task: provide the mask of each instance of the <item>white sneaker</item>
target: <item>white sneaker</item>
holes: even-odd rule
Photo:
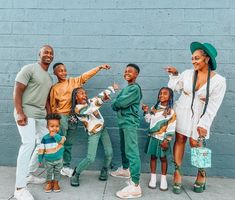
[[[33,175],[29,175],[26,179],[27,179],[27,183],[30,184],[42,184],[46,182],[46,179],[42,177],[37,177]]]
[[[160,189],[161,191],[165,191],[168,190],[168,186],[167,182],[166,175],[161,175]]]
[[[156,174],[151,173],[150,181],[149,182],[148,187],[152,189],[155,189],[157,187],[156,184],[157,180],[156,182]]]
[[[124,169],[121,167],[120,167],[115,171],[110,172],[110,175],[114,177],[129,178],[130,178],[130,171],[128,167],[128,169]]]
[[[27,189],[28,188],[23,188],[19,190],[15,190],[14,194],[14,198],[16,198],[18,200],[34,200],[33,196],[31,194]]]
[[[140,186],[141,185],[135,186],[135,185],[131,180],[129,185],[125,187],[121,190],[116,193],[116,196],[123,199],[123,198],[125,199],[134,198],[138,198],[142,196],[142,190]]]
[[[68,167],[63,167],[60,172],[61,174],[61,175],[65,176],[72,177],[73,172],[74,170]]]

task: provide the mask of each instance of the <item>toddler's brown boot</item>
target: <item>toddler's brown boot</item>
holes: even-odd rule
[[[55,180],[53,182],[53,191],[56,192],[60,192],[61,190],[60,189],[59,182]]]
[[[44,188],[44,191],[47,193],[51,192],[53,188],[53,182],[51,181],[47,181]]]

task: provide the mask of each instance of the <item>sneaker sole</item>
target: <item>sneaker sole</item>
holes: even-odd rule
[[[131,176],[126,177],[128,176],[122,176],[114,175],[110,173],[111,176],[113,177],[122,178],[129,179],[130,177]]]
[[[142,194],[136,195],[135,196],[131,195],[123,197],[124,196],[120,196],[116,194],[116,196],[122,199],[126,199],[139,198],[143,195]]]
[[[167,187],[166,189],[158,188],[162,191],[167,191],[168,189]]]
[[[51,190],[44,190],[45,193],[49,193],[53,191]]]
[[[62,190],[52,190],[57,193],[61,191]]]
[[[152,189],[156,189],[157,187],[158,186],[151,187],[153,186],[148,185],[148,188]]]
[[[38,185],[43,184],[47,181],[46,180],[42,182],[39,182],[27,181],[27,184],[33,184]]]

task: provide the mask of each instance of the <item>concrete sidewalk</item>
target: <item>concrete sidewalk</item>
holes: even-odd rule
[[[125,179],[109,177],[108,181],[103,182],[98,180],[99,172],[97,171],[85,171],[80,177],[80,186],[76,188],[77,187],[71,187],[69,182],[69,178],[63,177],[60,183],[62,191],[58,193],[44,193],[42,185],[28,185],[29,190],[31,191],[35,198],[35,200],[80,200],[106,200],[119,199],[115,196],[115,192],[125,186]],[[169,174],[168,178],[169,190],[165,192],[160,191],[159,188],[155,189],[149,189],[147,186],[149,178],[149,174],[141,174],[141,184],[143,192],[143,197],[138,199],[145,200],[151,200],[155,199],[160,200],[231,200],[235,199],[235,179],[219,178],[207,178],[207,190],[203,193],[199,194],[192,192],[192,186],[194,181],[194,177],[184,177],[183,187],[183,191],[180,195],[176,195],[172,193],[171,181],[172,178]],[[13,195],[15,179],[15,167],[6,167],[0,166],[0,200],[4,200],[13,199]],[[45,176],[44,172],[40,176]]]

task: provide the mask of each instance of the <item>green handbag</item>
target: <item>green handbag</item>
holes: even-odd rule
[[[199,136],[197,144],[202,140],[202,147],[195,147],[191,148],[191,164],[196,167],[199,168],[210,168],[211,166],[211,156],[212,152],[211,149],[207,148],[206,149],[206,145],[205,138],[200,138]]]

